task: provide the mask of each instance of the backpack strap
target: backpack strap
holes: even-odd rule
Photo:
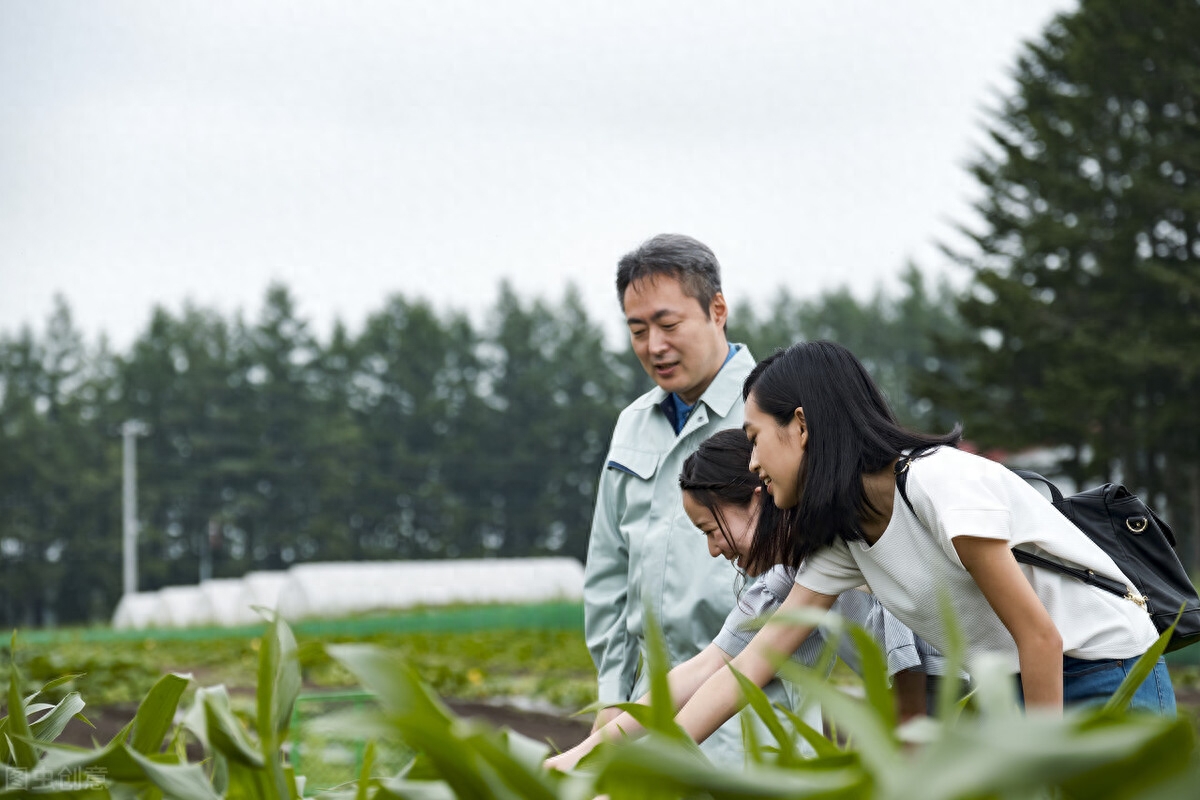
[[[1098,574],[1091,570],[1070,566],[1066,564],[1054,561],[1013,547],[1012,552],[1015,559],[1019,562],[1034,566],[1045,568],[1077,579],[1087,584],[1126,599],[1134,599],[1131,595],[1130,589],[1122,583]]]
[[[1126,599],[1134,599],[1128,586],[1088,569],[1063,564],[1023,550],[1012,548],[1013,555],[1018,562],[1051,570],[1077,579],[1087,584]],[[894,468],[897,486],[902,498],[913,514],[919,518],[906,492],[907,471],[912,460],[920,455],[922,451],[913,451],[910,455],[901,457],[897,462]],[[1014,469],[1013,472],[1023,479],[1037,481],[1048,486],[1053,500],[1056,505],[1062,502],[1063,497],[1056,485],[1040,474],[1028,470]]]
[[[1028,481],[1037,481],[1047,486],[1050,492],[1052,502],[1057,506],[1064,500],[1063,496],[1057,486],[1052,482],[1040,474],[1030,470],[1022,469],[1011,469],[1013,473]]]
[[[937,446],[924,446],[910,450],[909,454],[901,456],[894,465],[894,472],[897,489],[900,493],[901,497],[912,513],[919,518],[912,503],[907,494],[906,487],[909,467],[914,460],[936,449]]]

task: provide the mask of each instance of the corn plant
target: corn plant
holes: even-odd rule
[[[39,695],[77,676],[71,676],[52,682],[28,697],[22,697],[20,672],[12,662],[8,692],[8,715],[0,723],[3,739],[0,794],[70,797],[167,797],[185,800],[216,800],[223,797],[283,800],[302,796],[281,750],[292,706],[301,685],[295,640],[287,624],[273,619],[261,641],[256,701],[256,737],[252,737],[232,710],[224,687],[199,689],[180,726],[174,722],[181,698],[190,681],[190,676],[170,674],[162,677],[140,703],[133,720],[108,742],[89,749],[53,743],[72,716],[83,718],[84,701],[73,691],[53,706],[36,702]],[[188,763],[185,746],[189,735],[201,743],[209,756],[201,763]]]
[[[623,704],[648,730],[644,739],[599,747],[569,776],[543,772],[537,764],[548,749],[513,734],[493,732],[478,723],[456,720],[414,675],[374,648],[345,645],[329,648],[330,654],[380,698],[381,710],[345,723],[380,736],[399,736],[421,752],[400,776],[371,781],[366,775],[355,790],[358,797],[401,798],[586,798],[605,793],[614,800],[695,797],[730,798],[861,798],[868,800],[987,798],[1144,798],[1152,800],[1192,796],[1200,782],[1200,759],[1188,721],[1125,710],[1125,706],[1166,645],[1166,635],[1140,660],[1115,696],[1107,704],[1067,710],[1061,717],[1020,711],[1011,676],[997,661],[972,664],[974,689],[967,699],[957,697],[957,682],[945,681],[936,716],[898,727],[883,655],[866,630],[840,622],[845,634],[853,637],[862,655],[864,696],[857,699],[826,683],[821,672],[781,662],[781,675],[799,685],[847,737],[844,742],[827,739],[786,710],[773,708],[763,691],[742,678],[748,704],[770,732],[773,742],[750,742],[748,763],[742,772],[714,766],[674,722],[666,681],[667,661],[660,634],[650,628],[648,660],[652,686],[650,705]],[[952,675],[962,663],[961,645],[953,643],[947,656]],[[812,623],[812,616],[799,616],[796,621]]]
[[[1200,759],[1188,721],[1125,711],[1126,703],[1165,645],[1165,637],[1140,660],[1114,698],[1106,705],[1069,710],[1060,718],[1019,712],[1010,676],[996,663],[973,664],[974,692],[962,700],[948,681],[936,715],[897,728],[884,657],[865,631],[842,622],[839,629],[858,643],[863,667],[863,698],[853,697],[826,683],[822,672],[781,662],[781,673],[818,702],[841,735],[828,739],[787,710],[772,707],[763,691],[742,679],[747,704],[764,723],[771,741],[758,741],[753,726],[746,726],[749,759],[742,772],[714,766],[676,724],[667,688],[667,659],[660,632],[650,627],[647,664],[652,684],[650,705],[624,705],[649,731],[637,742],[602,745],[568,775],[543,769],[547,745],[452,714],[403,660],[373,645],[329,645],[329,654],[378,698],[377,707],[341,716],[331,724],[359,738],[400,742],[415,752],[395,773],[380,775],[368,743],[359,779],[324,795],[333,800],[519,800],[586,800],[602,793],[616,800],[692,797],[739,798],[861,798],[865,800],[980,798],[1134,798],[1164,800],[1193,796],[1200,779]],[[284,621],[272,620],[260,648],[253,725],[243,724],[222,686],[197,689],[179,724],[174,723],[189,678],[182,675],[164,675],[142,701],[132,722],[109,741],[86,750],[53,742],[71,717],[82,717],[84,702],[74,691],[52,705],[38,700],[75,675],[57,680],[26,696],[14,663],[8,687],[8,714],[0,722],[0,795],[99,798],[291,800],[302,796],[304,781],[293,775],[285,754],[287,727],[300,684],[295,639]],[[194,739],[207,753],[200,763],[189,763],[185,745]],[[952,646],[946,655],[952,666],[961,663],[961,646]]]

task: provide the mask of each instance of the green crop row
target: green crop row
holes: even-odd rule
[[[1135,798],[1153,800],[1190,796],[1200,782],[1200,754],[1188,720],[1126,711],[1124,706],[1165,645],[1165,636],[1138,664],[1111,703],[1069,710],[1061,717],[1019,713],[1008,675],[986,667],[975,670],[977,688],[968,698],[956,698],[948,680],[936,716],[897,728],[884,658],[866,632],[848,625],[863,658],[863,698],[850,697],[825,681],[821,672],[783,664],[784,673],[822,706],[839,735],[828,738],[793,718],[794,726],[781,725],[763,692],[744,682],[748,704],[770,729],[771,741],[750,740],[748,766],[742,773],[712,766],[675,723],[666,683],[666,655],[660,632],[650,628],[647,665],[653,689],[649,706],[628,706],[651,733],[640,743],[602,745],[569,774],[544,770],[547,745],[452,715],[401,654],[367,643],[325,644],[319,656],[299,644],[285,622],[272,620],[254,652],[254,702],[238,709],[224,685],[200,687],[184,702],[188,678],[170,673],[158,679],[142,700],[131,723],[108,741],[85,749],[55,743],[70,718],[85,714],[79,691],[62,691],[75,676],[56,679],[29,694],[17,659],[10,658],[6,717],[0,720],[0,794],[70,798],[181,798],[185,800],[289,800],[305,795],[305,770],[318,767],[320,758],[340,758],[337,742],[363,742],[358,779],[321,795],[341,800],[442,800],[453,797],[486,800],[581,800],[605,793],[615,800],[693,797],[736,798],[833,798],[951,800],[959,798]],[[371,694],[374,702],[322,719],[320,747],[310,739],[298,772],[288,731],[302,685],[303,663],[343,672]],[[543,656],[509,651],[500,661]],[[961,653],[946,653],[952,671],[961,663]]]
[[[462,699],[524,697],[572,710],[595,700],[595,671],[579,631],[530,629],[453,632],[378,633],[365,637],[333,634],[298,636],[297,658],[303,684],[311,688],[343,688],[357,685],[353,675],[325,652],[325,645],[350,641],[365,642],[386,648],[405,660],[438,694]],[[48,647],[21,647],[15,653],[16,663],[28,680],[44,683],[64,675],[80,676],[54,688],[54,701],[70,691],[79,691],[93,705],[133,704],[145,695],[164,672],[192,672],[200,683],[221,683],[232,689],[251,689],[261,638],[253,634],[203,640],[144,638],[114,643],[65,640]],[[0,664],[0,686],[7,680],[7,657]]]

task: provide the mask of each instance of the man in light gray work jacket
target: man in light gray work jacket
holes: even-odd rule
[[[721,292],[719,265],[711,249],[688,236],[659,234],[619,261],[617,285],[634,352],[657,386],[624,409],[617,422],[599,484],[585,572],[585,627],[587,643],[598,670],[600,702],[611,703],[635,700],[647,691],[646,676],[637,674],[644,645],[643,609],[648,607],[663,630],[672,667],[689,659],[713,641],[735,603],[739,577],[731,562],[710,556],[705,539],[684,514],[678,480],[683,461],[705,439],[719,430],[743,425],[742,383],[756,362],[745,346],[731,345],[726,338],[727,304]],[[736,717],[704,743],[704,751],[717,762],[742,764],[741,725]],[[597,726],[616,715],[612,708],[597,715]],[[775,700],[785,700],[777,688]]]

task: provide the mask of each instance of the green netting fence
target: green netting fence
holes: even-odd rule
[[[390,614],[374,614],[332,619],[315,619],[289,623],[297,634],[319,637],[351,637],[385,633],[465,632],[494,629],[531,630],[583,630],[583,605],[577,602],[552,602],[543,604],[430,607],[417,608]],[[191,641],[259,636],[265,629],[265,624],[235,627],[153,628],[137,630],[120,630],[104,627],[50,629],[21,631],[21,642],[30,645],[56,644],[66,642],[87,642],[114,643],[149,640],[164,641]]]
[[[288,746],[288,759],[297,774],[306,778],[305,793],[334,789],[356,780],[362,770],[367,742],[366,737],[347,733],[345,724],[331,726],[326,723],[341,713],[372,707],[376,702],[373,695],[362,691],[333,691],[327,692],[304,693],[298,696],[291,719]],[[378,776],[395,775],[408,761],[413,752],[401,742],[376,740],[372,772]]]

